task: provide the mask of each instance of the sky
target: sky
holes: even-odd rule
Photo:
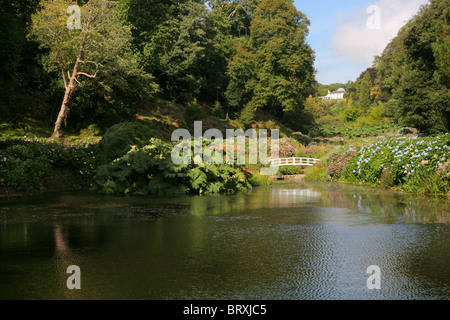
[[[311,23],[309,35],[307,41],[316,53],[315,66],[317,72],[316,79],[321,84],[346,83],[350,80],[354,82],[365,69],[372,66],[375,55],[380,55],[388,43],[395,37],[402,26],[417,13],[422,5],[428,4],[430,0],[315,0],[295,0],[294,4],[298,10],[306,14]]]

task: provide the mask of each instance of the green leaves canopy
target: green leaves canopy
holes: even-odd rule
[[[430,4],[422,7],[419,13],[402,28],[397,37],[393,39],[377,62],[379,81],[392,96],[390,105],[394,110],[396,121],[405,126],[412,126],[429,133],[447,132],[450,128],[450,94],[448,84],[448,53],[448,33],[449,9],[450,1],[446,0],[442,1],[432,0]]]
[[[314,77],[313,63],[314,59],[314,52],[305,42],[308,31],[309,21],[304,14],[296,10],[290,2],[285,0],[278,0],[272,1],[264,0],[257,8],[251,24],[249,40],[238,45],[236,54],[229,65],[230,82],[228,96],[231,102],[235,104],[241,104],[252,103],[255,107],[269,110],[279,115],[303,107]]]
[[[153,96],[157,90],[157,86],[154,82],[152,76],[143,72],[139,67],[136,58],[130,48],[131,34],[130,29],[122,23],[120,13],[114,2],[107,1],[108,5],[105,9],[103,0],[91,0],[81,7],[81,30],[70,30],[67,26],[68,15],[66,10],[74,2],[66,0],[59,0],[55,1],[43,1],[42,9],[33,16],[33,27],[29,36],[40,43],[42,48],[46,49],[48,53],[42,57],[43,64],[48,72],[59,76],[59,87],[67,86],[76,62],[80,62],[78,73],[80,77],[77,81],[77,91],[91,92],[87,94],[79,93],[76,97],[78,104],[82,108],[88,108],[95,103],[95,111],[101,110],[101,106],[115,106],[108,113],[112,114],[123,108],[117,100],[126,101],[126,97]],[[95,78],[95,80],[89,79],[90,85],[86,85],[84,79]]]

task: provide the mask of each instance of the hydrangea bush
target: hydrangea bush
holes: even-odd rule
[[[419,138],[415,136],[401,137],[391,137],[375,139],[370,143],[355,149],[356,154],[354,158],[349,161],[347,166],[342,171],[342,177],[347,181],[372,185],[381,185],[383,179],[387,179],[395,186],[399,186],[406,190],[415,192],[422,191],[429,193],[447,193],[450,188],[450,174],[449,176],[450,164],[449,158],[450,152],[450,137],[446,135],[433,137]],[[336,161],[331,160],[330,166],[334,166],[334,162],[341,160],[337,157]]]
[[[100,163],[102,163],[102,158],[93,144],[85,143],[67,145],[38,138],[32,139],[27,138],[26,140],[10,140],[0,141],[0,192],[4,193],[36,190],[59,187],[54,185],[56,176],[55,175],[58,169],[64,169],[69,171],[71,176],[71,184],[76,185],[89,185]]]

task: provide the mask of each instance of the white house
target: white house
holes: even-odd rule
[[[328,91],[328,95],[320,98],[325,100],[329,100],[344,99],[344,94],[346,93],[345,89],[341,88],[340,88],[336,91],[334,91],[330,93],[330,91]]]

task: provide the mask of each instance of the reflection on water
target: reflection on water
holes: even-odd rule
[[[450,201],[445,198],[429,198],[418,195],[396,192],[380,189],[338,184],[303,183],[301,184],[280,184],[270,187],[259,188],[255,191],[231,197],[215,196],[207,198],[201,197],[193,198],[190,202],[191,212],[196,215],[213,214],[223,214],[241,211],[247,209],[272,208],[281,208],[315,206],[348,209],[362,213],[395,219],[399,219],[403,222],[422,223],[450,223]]]
[[[450,226],[448,200],[427,198],[379,189],[336,184],[303,183],[299,184],[278,184],[235,195],[227,195],[166,198],[134,197],[109,197],[83,193],[44,194],[26,197],[0,197],[0,299],[448,299]],[[80,266],[82,273],[82,289],[73,291],[66,289],[67,269],[71,264]],[[377,264],[382,270],[382,290],[367,290],[367,268]]]

